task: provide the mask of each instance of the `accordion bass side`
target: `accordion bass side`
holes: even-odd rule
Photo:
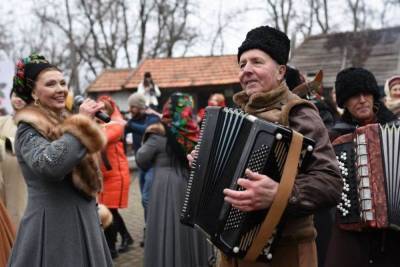
[[[356,129],[354,133],[342,136],[335,140],[333,144],[343,179],[343,188],[341,201],[337,206],[337,217],[340,229],[359,231],[365,229],[374,229],[391,228],[400,230],[400,146],[400,126],[388,125],[371,124]]]
[[[242,190],[236,183],[238,178],[243,177],[246,168],[266,175],[279,182],[282,175],[292,136],[292,131],[288,128],[261,120],[237,110],[209,106],[206,110],[206,116],[201,130],[199,143],[197,147],[197,156],[193,162],[181,215],[181,223],[199,228],[206,234],[209,240],[227,255],[243,258],[259,233],[260,227],[266,217],[268,210],[249,212],[240,211],[224,201],[223,189],[228,188],[236,190]],[[314,143],[311,139],[304,137],[299,150],[300,157],[299,166],[305,165],[313,149]],[[262,250],[260,257],[269,255],[270,245]],[[268,241],[271,246],[273,237]],[[296,170],[298,166],[294,166]]]

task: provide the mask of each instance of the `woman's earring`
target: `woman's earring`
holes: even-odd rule
[[[34,104],[35,106],[39,106],[40,104],[39,99],[38,98],[34,98]]]

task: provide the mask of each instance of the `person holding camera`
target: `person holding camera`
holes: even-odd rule
[[[143,94],[145,97],[145,105],[153,109],[158,110],[158,105],[159,105],[158,101],[158,97],[160,97],[161,93],[158,86],[155,84],[153,80],[150,72],[145,72],[143,81],[138,85],[138,89],[137,92]]]

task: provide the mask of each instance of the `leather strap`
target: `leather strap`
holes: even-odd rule
[[[256,261],[269,238],[271,237],[274,230],[277,226],[286,207],[291,194],[297,172],[300,155],[303,141],[303,135],[295,131],[293,131],[290,145],[277,193],[274,198],[274,200],[264,220],[256,237],[246,254],[244,261]]]

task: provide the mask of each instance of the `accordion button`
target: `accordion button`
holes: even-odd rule
[[[281,135],[283,134],[280,133],[276,134],[276,138],[277,140],[281,140],[283,136]]]
[[[270,253],[267,254],[267,259],[270,260],[272,259],[272,254]]]
[[[233,248],[233,252],[236,253],[240,252],[239,251],[239,246],[238,248],[237,246]]]
[[[308,147],[307,145],[307,151],[311,152],[313,150],[313,146],[309,145]]]

